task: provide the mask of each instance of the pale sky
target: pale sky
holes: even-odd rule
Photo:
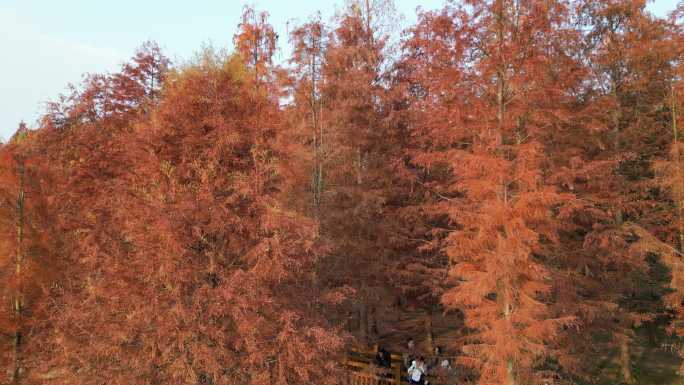
[[[77,83],[85,72],[100,73],[117,70],[120,64],[132,56],[136,47],[146,40],[157,41],[166,53],[175,62],[190,59],[206,42],[218,47],[230,46],[244,4],[251,4],[270,13],[270,20],[281,36],[280,47],[286,44],[287,21],[295,19],[304,20],[319,10],[326,17],[331,16],[344,1],[278,0],[119,0],[115,1],[95,0],[0,0],[0,45],[2,52],[0,59],[0,139],[9,139],[22,119],[33,127],[42,110],[44,102],[56,98],[69,82]],[[397,9],[405,16],[405,24],[415,20],[415,9],[420,6],[426,9],[436,9],[442,5],[443,0],[396,0]],[[653,12],[661,17],[676,6],[676,0],[656,0],[648,6]]]

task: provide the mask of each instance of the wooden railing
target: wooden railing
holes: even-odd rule
[[[346,374],[345,385],[400,385],[402,382],[402,361],[400,356],[395,354],[391,354],[391,365],[389,368],[376,366],[375,362],[376,352],[354,350],[348,355],[343,362]]]
[[[379,367],[376,363],[375,358],[377,353],[373,351],[352,350],[343,361],[345,376],[344,381],[344,385],[403,385],[408,384],[406,369],[403,366],[402,356],[395,354],[391,354],[390,357],[391,366],[389,368],[383,367]],[[453,381],[439,375],[435,375],[431,373],[427,377],[429,384],[448,384]]]

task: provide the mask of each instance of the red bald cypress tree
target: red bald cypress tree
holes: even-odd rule
[[[257,89],[251,73],[238,58],[233,57],[187,69],[176,77],[159,112],[160,122],[157,143],[169,143],[158,147],[159,160],[167,171],[162,185],[174,216],[168,219],[176,245],[181,245],[182,254],[173,257],[174,247],[165,252],[186,267],[173,276],[177,285],[195,288],[183,296],[188,299],[180,315],[165,321],[183,328],[189,332],[186,349],[195,360],[193,371],[215,382],[233,379],[255,384],[324,383],[332,380],[330,358],[342,342],[329,329],[317,313],[324,308],[310,283],[318,252],[315,223],[290,211],[279,202],[279,195],[285,188],[280,176],[283,165],[277,162],[278,150],[274,147],[278,118],[277,104],[262,95],[263,83]],[[215,84],[214,91],[227,97],[210,100],[206,109],[198,109],[193,100],[211,84]],[[208,341],[215,341],[216,347],[207,346]]]
[[[324,81],[320,87],[324,135],[320,153],[320,165],[324,168],[321,178],[319,213],[322,235],[331,242],[332,250],[321,278],[332,287],[349,286],[356,291],[355,301],[349,304],[356,325],[349,325],[355,332],[361,345],[369,344],[377,332],[374,316],[375,308],[386,305],[387,295],[382,293],[387,287],[389,273],[388,224],[385,208],[391,190],[392,174],[391,152],[393,141],[389,134],[385,108],[387,74],[385,73],[388,33],[382,28],[383,17],[391,17],[393,9],[390,1],[350,2],[331,29],[321,71]]]
[[[289,75],[284,86],[289,90],[292,101],[286,111],[287,123],[286,125],[290,143],[295,143],[306,147],[292,150],[293,156],[298,157],[297,162],[299,169],[298,177],[299,181],[295,194],[304,210],[315,215],[319,214],[325,180],[324,146],[327,144],[324,108],[325,102],[321,94],[325,83],[323,69],[328,39],[327,27],[318,16],[291,31],[290,41],[293,47],[293,55],[290,61]]]
[[[173,70],[156,45],[147,42],[117,74],[86,75],[83,85],[50,105],[41,130],[0,147],[1,217],[0,296],[10,311],[0,320],[0,359],[13,383],[96,384],[337,383],[336,360],[348,341],[338,329],[346,318],[362,345],[372,342],[378,329],[374,314],[386,311],[395,294],[425,315],[441,309],[456,314],[442,338],[463,353],[458,359],[462,378],[483,384],[525,384],[552,377],[592,377],[598,357],[618,362],[622,381],[632,381],[630,344],[635,327],[653,319],[668,306],[674,332],[682,335],[682,202],[679,135],[681,30],[675,19],[669,25],[648,15],[643,1],[471,0],[422,14],[407,35],[401,60],[393,66],[386,27],[391,1],[350,1],[330,27],[316,18],[292,31],[293,50],[289,72],[272,64],[278,38],[266,15],[246,6],[235,38],[236,54],[224,55],[208,50],[189,64]],[[655,259],[670,267],[672,293],[640,285],[654,278]],[[417,338],[416,323],[391,326],[390,342],[407,329]],[[594,337],[606,329],[615,338],[603,345]],[[434,341],[428,316],[426,341]]]
[[[261,81],[266,80],[271,73],[272,58],[276,51],[276,46],[278,37],[273,28],[268,21],[268,12],[257,12],[253,7],[245,6],[243,10],[242,18],[241,22],[238,26],[239,30],[235,35],[233,40],[237,52],[242,56],[244,61],[250,65],[256,78],[254,83],[257,88]]]
[[[149,111],[159,101],[161,86],[170,63],[169,59],[164,56],[156,42],[146,42],[137,49],[135,55],[129,63],[123,64],[120,71],[114,74],[86,74],[80,87],[73,84],[68,85],[69,93],[60,95],[57,101],[46,102],[47,112],[43,118],[43,127],[51,129],[66,129],[72,126],[90,124],[100,128],[115,129],[119,130],[128,126],[130,122],[137,119],[141,113]]]
[[[0,296],[4,305],[0,326],[0,362],[3,368],[1,375],[2,383],[20,384],[35,381],[40,362],[42,347],[40,335],[45,322],[49,317],[47,311],[50,300],[50,289],[60,275],[61,260],[53,251],[59,237],[49,224],[51,219],[47,207],[45,188],[47,184],[37,154],[35,134],[22,123],[10,142],[0,146],[0,178],[1,182],[0,197],[0,225],[2,229],[0,240],[1,255]]]
[[[559,239],[560,219],[569,213],[562,203],[572,201],[572,195],[559,193],[550,178],[544,141],[566,122],[569,100],[564,91],[578,79],[563,69],[573,61],[561,42],[575,33],[566,24],[569,10],[564,2],[512,2],[500,0],[449,7],[438,13],[424,13],[407,43],[406,65],[416,71],[406,88],[412,99],[412,128],[416,143],[410,150],[413,179],[425,188],[428,198],[422,208],[432,219],[428,234],[433,251],[448,258],[451,287],[441,298],[447,309],[461,309],[465,315],[465,326],[474,332],[465,338],[460,364],[476,369],[481,384],[512,384],[532,382],[544,373],[538,373],[563,327],[573,324],[575,317],[557,313],[552,305],[554,272],[547,263]]]
[[[381,27],[381,17],[393,9],[385,1],[350,2],[329,28],[316,18],[294,29],[291,39],[294,48],[288,85],[292,102],[287,109],[287,130],[291,136],[291,142],[304,146],[297,156],[300,205],[320,222],[321,234],[332,248],[319,274],[320,282],[330,289],[356,289],[356,300],[346,302],[348,314],[336,317],[354,331],[362,345],[368,344],[376,331],[373,315],[379,299],[378,288],[386,286],[387,229],[383,209],[387,198],[391,168],[388,161],[390,141],[384,118],[383,105],[385,96],[383,67],[387,34]]]
[[[665,156],[669,129],[666,109],[673,62],[677,54],[665,22],[649,14],[643,1],[581,1],[576,3],[579,20],[583,26],[584,48],[581,55],[588,71],[584,85],[578,92],[580,115],[569,131],[557,138],[554,148],[567,153],[565,186],[571,186],[582,202],[563,241],[568,248],[578,250],[572,264],[577,273],[573,279],[578,296],[572,302],[580,305],[585,331],[577,335],[569,346],[587,348],[578,357],[601,357],[614,350],[618,353],[608,356],[619,364],[621,381],[633,382],[631,343],[636,328],[645,324],[657,328],[652,322],[661,310],[657,300],[646,306],[639,300],[650,288],[644,285],[644,279],[655,280],[653,266],[648,258],[649,254],[663,262],[662,249],[644,247],[666,233],[662,193],[653,188],[654,176],[650,169],[652,160]],[[610,330],[613,337],[606,343],[596,343],[592,336]],[[660,296],[657,289],[649,295]],[[584,363],[593,366],[590,360],[583,359]]]
[[[51,290],[50,318],[46,321],[40,337],[43,342],[40,376],[61,383],[90,383],[109,375],[113,383],[141,382],[140,378],[154,382],[155,358],[147,359],[137,367],[131,363],[141,358],[130,355],[138,335],[147,331],[147,322],[156,312],[145,313],[145,321],[132,315],[141,315],[144,298],[153,298],[149,291],[145,292],[142,288],[150,288],[140,272],[144,270],[141,261],[133,258],[134,252],[143,250],[134,247],[129,231],[135,226],[131,218],[139,214],[154,219],[140,198],[145,193],[134,170],[149,161],[149,155],[136,135],[134,127],[146,120],[146,114],[157,102],[142,90],[148,72],[158,78],[164,75],[166,59],[152,60],[143,47],[132,62],[123,66],[121,72],[111,75],[89,75],[81,88],[73,87],[70,95],[50,104],[37,140],[42,153],[37,159],[50,176],[49,208],[52,219],[50,227],[60,234],[60,241],[55,250],[64,261],[63,280]],[[128,352],[117,357],[115,352]]]
[[[70,203],[62,209],[63,226],[70,226],[71,280],[55,306],[62,311],[54,316],[55,331],[49,340],[49,364],[63,369],[57,383],[99,383],[103,377],[112,383],[246,383],[253,384],[328,383],[334,381],[335,357],[343,340],[320,316],[326,306],[311,284],[321,250],[315,223],[281,205],[280,196],[287,188],[287,164],[279,162],[278,133],[280,118],[277,95],[272,93],[270,57],[238,55],[226,57],[207,52],[196,62],[169,74],[158,107],[127,122],[122,131],[94,131],[85,126],[73,125],[63,138],[82,146],[99,145],[103,153],[75,152],[76,161],[62,161],[69,183],[62,191]],[[236,39],[246,36],[271,36],[260,29],[271,27],[243,23]],[[67,208],[77,206],[80,216]],[[261,45],[261,40],[243,40]],[[255,52],[245,43],[246,52]]]
[[[671,291],[664,299],[665,304],[674,313],[668,329],[671,333],[680,336],[684,335],[684,331],[681,324],[684,313],[684,192],[684,162],[682,158],[681,123],[682,102],[681,97],[683,91],[682,78],[682,56],[684,48],[682,44],[682,25],[680,20],[684,5],[680,5],[677,10],[672,13],[670,23],[670,53],[675,59],[674,74],[668,97],[668,102],[670,131],[662,136],[671,137],[671,141],[667,157],[656,160],[653,164],[656,185],[666,192],[669,198],[664,211],[668,225],[667,231],[656,232],[659,236],[648,234],[643,235],[642,247],[647,251],[660,254],[661,260],[670,268],[670,278],[669,287]],[[684,350],[678,348],[679,355],[684,357]],[[684,373],[684,364],[680,367],[679,374]]]

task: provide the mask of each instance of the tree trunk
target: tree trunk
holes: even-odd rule
[[[356,162],[357,176],[356,181],[357,185],[361,185],[363,180],[363,161],[362,154],[360,146],[357,146],[356,151]]]
[[[369,0],[365,0],[366,18],[366,30],[369,32],[371,28],[370,29],[371,23],[371,15],[370,2]]]
[[[368,316],[369,320],[368,324],[369,328],[369,333],[368,331],[369,336],[375,340],[376,340],[380,333],[379,332],[377,314],[377,307],[373,305],[371,305],[369,309],[369,314]]]
[[[353,319],[354,317],[353,308],[348,308],[348,309],[344,311],[344,317],[343,321],[345,326],[345,330],[351,334],[353,334],[353,327],[354,329]]]
[[[612,118],[614,141],[614,152],[616,163],[615,172],[619,179],[621,173],[621,169],[620,153],[621,149],[620,142],[621,137],[620,126],[621,115],[620,106],[618,101],[617,88],[617,84],[615,80],[612,80],[611,88],[611,92],[617,104],[617,109],[612,114]],[[624,218],[623,211],[621,206],[622,202],[617,202],[614,213],[614,219],[617,225],[619,226],[623,224]]]
[[[628,336],[621,335],[617,338],[619,338],[619,360],[620,368],[622,379],[625,383],[629,384],[633,383],[633,379],[631,371],[630,349],[629,344],[629,340]]]
[[[364,348],[368,347],[368,315],[367,306],[364,300],[360,302],[359,309],[359,327],[358,331],[359,335],[359,341]]]
[[[506,373],[507,371],[507,385],[516,385],[516,383],[514,371],[514,364],[512,358],[507,361]]]
[[[673,86],[671,86],[671,101],[672,119],[673,141],[673,161],[675,164],[677,175],[676,179],[680,184],[682,181],[682,172],[680,148],[679,149],[678,138],[677,113],[676,94]],[[675,196],[678,212],[679,249],[680,253],[684,251],[684,203],[682,200],[683,196]]]
[[[428,309],[424,320],[426,336],[426,344],[429,354],[433,354],[435,348],[433,332],[433,319],[432,310]]]
[[[323,168],[324,154],[324,137],[323,114],[323,101],[321,96],[321,100],[319,100],[319,139],[317,155],[318,159],[317,161],[318,171],[318,175],[316,188],[317,192],[318,200],[318,204],[320,205],[322,198],[322,192],[324,184],[324,172]]]
[[[310,99],[311,117],[312,129],[312,141],[314,157],[314,166],[312,182],[313,198],[313,204],[317,215],[320,204],[320,191],[319,189],[321,184],[320,180],[321,176],[320,169],[320,154],[322,137],[319,137],[320,133],[316,107],[317,95],[316,72],[316,58],[313,56],[310,57],[310,74],[311,88],[309,97]],[[315,40],[312,40],[312,46],[316,44]]]
[[[506,385],[516,385],[515,370],[515,363],[512,358],[508,358],[506,362]],[[505,296],[503,306],[503,310],[504,316],[507,322],[511,322],[512,308],[511,304]]]
[[[505,38],[504,34],[505,30],[504,25],[504,1],[500,0],[497,3],[497,27],[498,53],[500,63],[497,69],[497,97],[496,101],[497,105],[497,118],[496,147],[496,151],[498,155],[507,160],[507,156],[502,147],[504,134],[504,120],[506,113],[506,95],[507,91],[506,70],[506,64],[504,58],[504,42]],[[504,288],[498,290],[501,299],[503,297],[502,309],[505,319],[508,323],[512,322],[511,318],[513,306],[508,295],[507,290],[513,290],[513,288]],[[506,385],[516,385],[515,370],[515,363],[513,358],[508,357],[505,362],[506,366]],[[508,204],[508,184],[504,176],[502,175],[499,182],[501,187],[500,198],[505,204]],[[505,285],[505,283],[500,282],[499,285]]]
[[[17,200],[17,215],[16,232],[17,240],[15,262],[15,272],[17,288],[15,293],[14,304],[14,318],[17,326],[16,327],[13,339],[13,366],[11,382],[15,385],[19,383],[22,370],[20,356],[20,352],[22,341],[21,319],[23,302],[21,289],[22,275],[21,277],[24,255],[23,245],[24,239],[24,190],[25,168],[23,161],[19,161],[18,167],[19,179],[19,188]]]

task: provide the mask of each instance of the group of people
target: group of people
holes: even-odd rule
[[[413,339],[407,341],[406,349],[402,355],[403,366],[406,368],[407,379],[411,385],[428,385],[427,377],[429,372],[433,373],[438,377],[451,377],[453,373],[450,361],[444,356],[440,347],[435,347],[433,354],[427,361],[423,355],[419,355]],[[379,348],[376,357],[376,365],[380,367],[387,368],[391,368],[391,355],[383,348]]]

